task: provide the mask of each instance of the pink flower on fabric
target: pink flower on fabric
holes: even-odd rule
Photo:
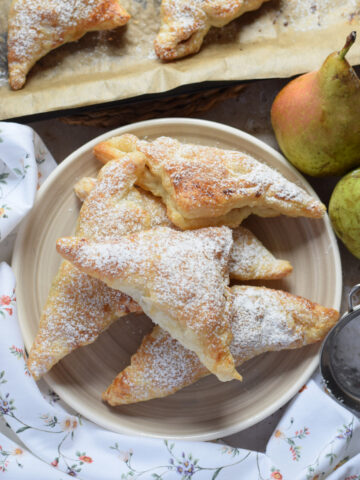
[[[11,297],[7,295],[2,295],[0,298],[0,305],[9,305],[11,302]]]
[[[83,455],[84,456],[80,456],[79,459],[84,462],[87,463],[92,463],[93,461],[91,457]]]

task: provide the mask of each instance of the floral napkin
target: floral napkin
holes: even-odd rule
[[[19,439],[21,445],[16,444],[5,435],[0,433],[0,477],[12,479],[62,480],[72,477],[88,480],[153,479],[216,480],[317,480],[327,478],[331,480],[360,480],[360,422],[354,415],[330,398],[319,381],[311,380],[293,400],[270,439],[265,454],[230,447],[217,443],[170,441],[117,434],[99,427],[69,409],[45,384],[40,389],[29,374],[25,363],[26,356],[17,319],[15,278],[8,264],[2,261],[0,270],[0,414],[6,425]],[[32,207],[38,186],[57,165],[41,140],[31,128],[11,123],[0,123],[0,260],[4,259],[11,243],[9,234]]]

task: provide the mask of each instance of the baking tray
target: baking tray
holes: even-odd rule
[[[99,105],[149,94],[157,94],[170,91],[180,87],[205,82],[230,82],[264,78],[287,77],[317,68],[331,51],[341,49],[348,33],[360,26],[360,0],[270,0],[257,11],[248,13],[221,29],[214,29],[210,31],[199,54],[166,64],[155,57],[153,49],[153,42],[159,27],[159,0],[122,0],[124,7],[133,15],[128,25],[110,32],[97,32],[89,33],[77,42],[65,45],[51,52],[37,63],[30,73],[24,88],[15,92],[10,90],[7,82],[6,59],[6,40],[7,18],[10,0],[0,0],[0,119],[16,119],[47,112],[56,112],[93,105]],[[360,63],[360,41],[350,51],[348,57],[352,64]]]

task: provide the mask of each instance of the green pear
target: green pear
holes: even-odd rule
[[[337,235],[343,242],[350,252],[355,256],[360,259],[360,167],[344,176],[337,184],[332,194],[329,205],[329,214],[334,229]]]
[[[281,149],[289,161],[302,172],[314,176],[340,175],[355,167],[360,165],[360,81],[355,72],[344,57],[356,39],[356,32],[352,32],[347,38],[344,48],[339,52],[335,52],[329,55],[319,70],[298,77],[286,85],[279,93],[273,103],[271,111],[271,120],[276,137]]]

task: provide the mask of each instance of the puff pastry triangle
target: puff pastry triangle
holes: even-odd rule
[[[281,214],[295,217],[300,216],[316,218],[322,217],[326,210],[324,205],[295,184],[289,181],[278,172],[245,153],[198,145],[185,144],[168,137],[161,137],[151,142],[137,140],[136,148],[146,156],[147,169],[143,170],[137,181],[138,185],[162,198],[167,207],[167,213],[173,223],[183,229],[196,228],[212,225],[227,225],[233,227],[238,226],[244,218],[253,213],[260,216],[269,217]]]
[[[313,218],[320,218],[325,214],[326,208],[320,201],[310,196],[305,190],[288,180],[275,170],[245,153],[205,146],[180,143],[178,140],[168,137],[161,137],[151,142],[140,140],[134,135],[126,134],[126,145],[132,144],[132,149],[143,153],[146,166],[137,179],[136,184],[162,198],[167,208],[167,213],[172,223],[184,230],[218,225],[237,226],[251,214],[267,217],[276,216],[280,214],[294,217],[301,216]],[[112,138],[113,151],[121,150],[122,136]],[[104,154],[100,159],[106,163],[107,159]]]
[[[9,13],[8,26],[8,58],[9,80],[11,88],[15,90],[21,89],[25,82],[27,73],[38,60],[52,50],[66,43],[78,40],[86,33],[90,31],[113,29],[126,24],[130,17],[117,0],[13,0]]]
[[[202,363],[222,381],[241,378],[235,369],[234,363],[229,347],[232,338],[228,310],[228,263],[232,240],[231,230],[226,227],[217,227],[183,232],[164,227],[157,227],[150,230],[138,232],[122,237],[116,242],[99,243],[74,237],[59,239],[57,243],[57,249],[60,254],[84,272],[99,278],[113,288],[118,289],[129,295],[140,304],[144,311],[153,321],[161,326],[188,348],[196,352]]]
[[[173,60],[199,51],[205,36],[211,27],[222,27],[246,12],[257,9],[267,0],[162,0],[161,7],[161,27],[154,43],[156,53],[162,60]]]
[[[37,380],[61,359],[75,349],[93,342],[98,336],[116,320],[130,312],[142,312],[141,307],[133,300],[121,292],[112,289],[99,280],[85,274],[68,262],[64,260],[53,282],[41,316],[38,331],[29,354],[28,365],[33,377]],[[147,193],[133,187],[139,169],[143,168],[140,157],[135,153],[109,163],[101,169],[96,184],[91,181],[92,191],[88,194],[89,185],[82,187],[86,194],[86,198],[80,212],[76,234],[99,240],[115,238],[135,230],[150,228],[156,225],[169,224],[164,208],[158,199]]]
[[[339,315],[336,310],[326,308],[300,297],[284,292],[261,287],[235,286],[231,288],[233,299],[231,321],[233,337],[230,349],[237,366],[264,352],[298,348],[321,340],[337,321]],[[185,348],[157,325],[151,333],[145,336],[139,349],[131,358],[131,365],[120,372],[103,395],[103,399],[113,406],[143,401],[166,396],[172,394],[186,386],[190,385],[209,373],[194,353]]]

